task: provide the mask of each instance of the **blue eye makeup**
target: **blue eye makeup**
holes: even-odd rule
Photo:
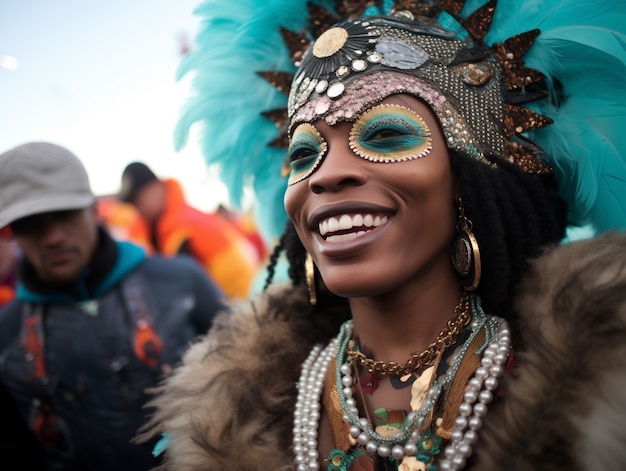
[[[292,185],[301,181],[311,175],[320,164],[327,150],[327,143],[314,126],[308,123],[304,123],[297,126],[292,135],[287,155],[289,167],[289,172],[288,185]]]
[[[412,110],[402,106],[390,104],[386,104],[373,107],[361,115],[352,126],[349,139],[350,148],[359,156],[370,161],[387,163],[405,161],[420,158],[428,154],[432,148],[431,134],[427,125],[419,115]]]

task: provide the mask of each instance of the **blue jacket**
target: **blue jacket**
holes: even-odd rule
[[[138,445],[130,442],[151,411],[144,406],[149,397],[145,389],[155,386],[168,370],[179,363],[190,342],[209,329],[214,315],[224,307],[222,293],[191,258],[146,257],[141,248],[125,242],[115,242],[101,230],[100,249],[90,266],[76,283],[62,289],[53,289],[40,283],[25,260],[22,264],[16,299],[0,311],[0,470],[27,468],[53,470],[147,470],[159,463],[151,454],[154,443]],[[43,368],[37,364],[32,345],[41,345]],[[137,344],[140,332],[148,332],[148,342]],[[38,331],[28,323],[31,318],[41,320]]]

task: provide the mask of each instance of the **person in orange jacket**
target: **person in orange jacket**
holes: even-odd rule
[[[244,298],[248,296],[250,288],[259,268],[258,257],[253,246],[233,225],[219,214],[203,212],[187,204],[181,184],[174,179],[159,179],[148,166],[140,162],[133,162],[126,167],[122,175],[122,186],[118,196],[120,200],[134,205],[142,217],[152,246],[155,252],[171,256],[182,254],[190,255],[198,261],[212,278],[230,298]]]
[[[132,204],[123,202],[118,199],[116,195],[103,195],[97,197],[96,203],[97,211],[101,221],[115,239],[122,240],[131,241],[142,247],[149,255],[155,252],[149,240],[149,236],[147,227],[142,217],[137,210]]]

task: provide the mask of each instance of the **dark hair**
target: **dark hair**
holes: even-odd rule
[[[465,214],[472,221],[474,234],[480,246],[482,270],[481,282],[475,292],[481,296],[482,304],[486,312],[510,318],[512,295],[530,259],[539,255],[544,247],[555,244],[564,237],[566,225],[566,204],[557,196],[555,180],[551,174],[538,175],[526,173],[516,165],[499,160],[495,169],[459,152],[450,151],[451,168],[459,180]],[[271,256],[266,287],[271,283],[279,256],[284,251],[289,264],[289,275],[293,285],[306,289],[304,266],[305,251],[290,221]]]
[[[475,292],[481,296],[482,304],[486,311],[507,318],[511,309],[512,295],[530,259],[539,255],[545,247],[558,243],[564,237],[567,220],[566,204],[557,194],[557,188],[552,174],[535,175],[527,173],[516,165],[498,159],[497,168],[485,165],[459,152],[450,151],[451,166],[459,181],[466,215],[472,222],[474,234],[480,247],[482,270],[481,282]]]

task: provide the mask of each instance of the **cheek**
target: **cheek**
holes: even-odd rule
[[[300,182],[287,188],[284,195],[284,206],[287,213],[292,222],[297,226],[300,213],[303,206],[306,200],[306,190],[305,192],[306,183]]]
[[[306,237],[309,233],[303,213],[303,208],[305,204],[308,193],[306,183],[300,182],[288,188],[284,196],[284,206],[289,218],[293,225],[299,238],[308,251],[308,246]]]
[[[395,185],[410,198],[425,199],[431,199],[436,200],[440,198],[450,202],[454,200],[454,179],[446,156],[434,154],[406,163],[410,165],[398,171],[399,166],[404,164],[385,164],[390,171],[390,179],[393,179]]]

